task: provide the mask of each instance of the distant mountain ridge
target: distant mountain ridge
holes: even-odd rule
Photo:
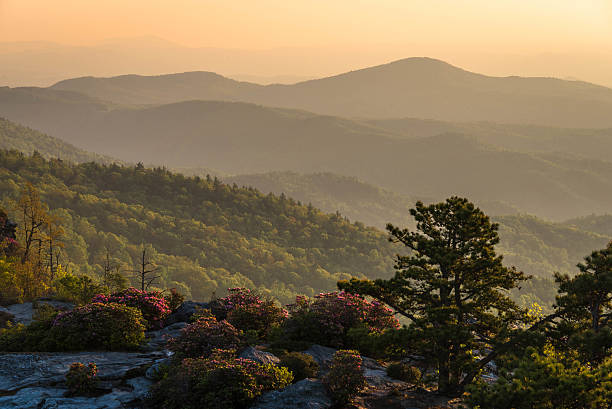
[[[107,78],[85,77],[62,81],[54,85],[52,89],[80,92],[108,101],[127,104],[162,104],[194,99],[250,102],[270,106],[305,110],[320,114],[350,117],[373,118],[415,117],[452,121],[489,121],[503,123],[534,124],[564,127],[580,127],[593,128],[612,127],[612,89],[584,82],[538,77],[493,77],[473,73],[432,58],[408,58],[399,61],[324,78],[287,85],[275,84],[266,86],[233,80],[208,72],[194,72],[154,76],[123,76]]]

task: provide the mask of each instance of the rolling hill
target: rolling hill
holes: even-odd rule
[[[46,158],[58,158],[76,163],[90,162],[107,163],[119,162],[109,157],[92,153],[76,148],[76,147],[61,140],[12,122],[0,117],[0,149],[9,150],[16,150],[24,153],[28,155],[37,152]]]
[[[36,183],[43,191],[44,197],[64,220],[67,233],[64,257],[74,270],[94,274],[100,270],[106,247],[113,249],[115,263],[129,271],[141,245],[146,244],[164,269],[164,286],[180,286],[185,292],[199,296],[231,285],[249,285],[270,291],[286,300],[297,292],[313,292],[333,287],[333,280],[341,276],[332,271],[373,272],[384,275],[390,271],[391,254],[383,232],[364,227],[364,223],[382,228],[387,221],[402,226],[413,226],[408,210],[418,198],[430,203],[432,198],[407,196],[379,188],[356,179],[328,173],[306,174],[284,172],[222,177],[227,185],[209,178],[188,178],[163,170],[92,164],[76,165],[54,159],[58,146],[66,159],[69,154],[84,161],[101,159],[51,137],[3,120],[0,141],[14,148],[35,146],[42,155],[53,159],[47,162],[40,156],[29,158],[14,151],[3,153],[1,165],[3,201],[16,196],[18,189],[26,180]],[[539,277],[517,295],[525,303],[536,301],[551,304],[555,291],[549,280],[552,271],[573,272],[575,264],[591,250],[602,247],[612,236],[610,216],[590,216],[561,223],[552,223],[528,215],[501,216],[518,210],[497,202],[476,202],[500,224],[500,252],[506,256],[505,261]],[[315,215],[315,222],[303,220],[304,212]],[[360,231],[378,238],[374,240],[359,238]],[[320,244],[315,237],[326,237],[326,244]],[[305,284],[298,276],[317,285]],[[303,206],[293,199],[314,205]],[[318,213],[317,206],[330,215]]]
[[[612,127],[612,89],[584,82],[532,77],[491,77],[466,71],[439,60],[427,58],[408,58],[387,64],[349,72],[340,75],[288,85],[274,84],[265,86],[231,80],[210,72],[194,72],[149,77],[132,75],[107,78],[85,77],[62,81],[54,85],[51,89],[81,92],[100,99],[126,104],[163,104],[193,99],[253,102],[269,106],[300,109],[322,114],[349,117],[376,118],[414,117],[453,121],[487,121],[505,123],[536,124],[563,127]]]
[[[517,266],[525,271],[540,277],[551,277],[552,271],[574,272],[576,264],[593,249],[602,248],[612,237],[612,216],[589,216],[564,222],[555,223],[519,212],[500,203],[483,203],[476,201],[477,205],[490,215],[494,221],[500,224],[500,252],[504,254],[508,264]],[[382,229],[388,223],[413,228],[414,224],[409,212],[417,199],[428,203],[433,201],[429,198],[414,198],[384,190],[352,178],[327,173],[323,174],[300,174],[292,172],[274,172],[265,174],[244,175],[223,178],[226,182],[255,187],[263,192],[272,192],[277,195],[284,194],[320,208],[329,213],[339,211],[351,220],[356,220]]]
[[[559,220],[596,213],[612,212],[612,162],[570,153],[533,153],[514,151],[483,142],[482,137],[451,133],[422,137],[410,137],[372,123],[237,102],[191,101],[150,107],[114,106],[76,94],[45,89],[0,89],[0,115],[61,138],[79,147],[133,163],[139,162],[184,168],[207,168],[234,175],[280,171],[307,173],[329,172],[354,177],[376,186],[414,197],[429,197],[437,200],[455,194],[469,197],[478,202],[499,202],[527,213]],[[606,133],[591,139],[595,147],[599,140],[608,140]],[[573,145],[583,136],[579,133],[569,135]],[[549,145],[555,140],[554,128],[548,128],[552,134]]]

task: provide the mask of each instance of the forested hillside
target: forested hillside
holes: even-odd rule
[[[581,229],[586,230],[592,231],[600,234],[608,236],[612,236],[612,215],[609,214],[605,215],[592,215],[574,219],[568,220],[565,224],[570,226],[574,226]]]
[[[100,163],[111,163],[115,161],[106,156],[93,153],[87,152],[61,140],[12,122],[0,117],[0,149],[11,150],[17,150],[27,154],[38,152],[45,158],[58,158],[77,163],[88,162],[94,161]]]
[[[612,237],[612,216],[591,216],[566,222],[555,223],[532,216],[521,214],[516,210],[495,202],[476,202],[478,206],[492,216],[492,220],[500,224],[500,237],[499,252],[504,255],[506,265],[513,265],[529,274],[533,274],[538,279],[525,284],[526,293],[535,293],[537,301],[545,300],[549,304],[554,303],[555,287],[551,279],[554,272],[573,273],[577,271],[576,265],[590,249],[604,246]],[[358,220],[381,229],[389,222],[395,225],[414,228],[414,221],[409,212],[416,200],[431,202],[429,198],[413,198],[384,190],[352,178],[329,174],[302,174],[287,172],[274,172],[264,174],[242,175],[223,179],[241,185],[252,186],[264,192],[283,193],[329,212],[338,210],[352,220]]]
[[[84,149],[102,153],[133,163],[139,162],[186,168],[206,167],[228,174],[256,173],[274,171],[327,172],[356,177],[364,181],[405,195],[439,200],[454,194],[468,197],[477,202],[499,202],[523,212],[558,220],[591,214],[612,212],[612,163],[606,160],[563,152],[551,154],[514,151],[481,141],[477,137],[463,134],[444,134],[418,138],[407,138],[373,124],[291,110],[277,109],[242,103],[194,101],[144,108],[113,108],[98,102],[78,103],[79,110],[73,109],[73,103],[58,101],[51,110],[44,101],[57,97],[58,91],[43,90],[40,96],[35,91],[0,90],[0,114],[62,138]]]
[[[216,180],[186,177],[163,170],[89,163],[78,165],[56,160],[46,160],[40,156],[28,157],[14,151],[1,151],[0,156],[0,184],[5,206],[10,208],[9,198],[15,199],[26,182],[31,182],[40,190],[43,199],[61,220],[66,231],[62,258],[74,272],[95,274],[100,272],[108,249],[114,264],[120,265],[123,271],[133,270],[143,245],[148,248],[153,261],[161,267],[162,277],[160,288],[175,287],[197,299],[208,299],[214,291],[220,292],[229,287],[242,286],[258,288],[288,302],[298,293],[310,294],[333,288],[338,280],[352,275],[376,277],[390,275],[396,249],[387,241],[384,233],[358,223],[352,224],[339,215],[327,215],[312,207],[301,205],[284,196],[264,195],[255,190],[226,185]]]

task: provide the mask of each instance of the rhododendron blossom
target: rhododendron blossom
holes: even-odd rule
[[[320,337],[319,342],[324,342],[328,345],[339,347],[343,346],[349,329],[359,327],[366,326],[369,331],[375,333],[380,333],[387,329],[395,329],[400,327],[399,321],[395,318],[392,310],[377,301],[369,301],[360,295],[343,292],[319,293],[312,301],[303,296],[297,296],[295,303],[288,306],[292,316],[302,322],[309,321]]]
[[[105,304],[112,303],[121,304],[137,308],[142,312],[143,316],[147,322],[149,328],[159,328],[163,326],[163,321],[171,312],[170,308],[165,298],[158,292],[152,292],[142,291],[130,286],[130,288],[121,291],[110,295],[98,294],[93,298],[92,302]]]

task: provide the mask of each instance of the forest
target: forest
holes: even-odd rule
[[[38,154],[28,156],[16,151],[0,151],[1,187],[5,208],[10,210],[26,183],[34,185],[54,216],[62,220],[63,245],[60,256],[66,269],[77,274],[100,276],[108,253],[112,263],[124,271],[132,271],[144,245],[160,271],[162,288],[177,287],[189,298],[205,299],[230,287],[245,286],[261,290],[287,303],[299,293],[311,296],[334,286],[337,281],[352,275],[375,277],[387,276],[393,268],[392,256],[399,250],[386,240],[385,233],[357,222],[352,224],[339,214],[325,214],[310,205],[301,204],[286,196],[264,195],[253,189],[227,185],[214,178],[185,177],[161,168],[149,169],[142,166],[103,165],[94,163],[75,164],[55,159],[47,160]]]

